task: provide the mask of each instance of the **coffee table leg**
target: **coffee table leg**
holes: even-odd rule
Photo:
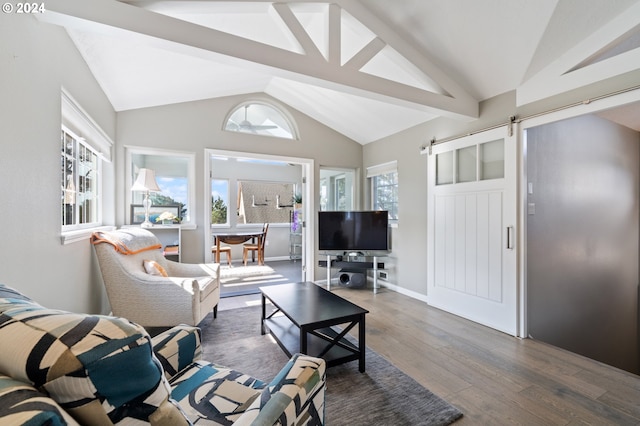
[[[307,329],[301,326],[300,331],[300,353],[309,355],[307,349]]]
[[[365,333],[365,316],[363,313],[360,317],[359,324],[359,371],[363,374],[365,371],[365,354],[366,350]]]

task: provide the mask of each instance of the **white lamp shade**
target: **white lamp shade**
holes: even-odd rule
[[[134,191],[149,191],[160,192],[161,190],[157,184],[154,171],[150,169],[144,168],[140,169],[136,180],[131,189]]]

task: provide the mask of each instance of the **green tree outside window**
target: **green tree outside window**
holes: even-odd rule
[[[212,197],[212,201],[211,222],[213,224],[227,224],[227,207],[224,201],[219,195],[217,198]]]

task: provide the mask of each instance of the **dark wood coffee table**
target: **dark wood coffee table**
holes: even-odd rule
[[[283,350],[289,357],[298,352],[324,359],[329,367],[358,359],[360,372],[365,372],[365,316],[368,311],[311,282],[302,283],[275,285],[260,288],[262,295],[262,334],[266,334],[267,328]],[[358,340],[356,345],[346,338],[347,333],[357,325],[358,327]],[[276,308],[267,317],[266,306],[267,298]],[[279,311],[284,315],[276,315]],[[335,327],[341,325],[340,330]]]

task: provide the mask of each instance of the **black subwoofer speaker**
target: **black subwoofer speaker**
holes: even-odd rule
[[[366,274],[362,272],[356,272],[340,271],[338,276],[339,284],[346,287],[357,288],[364,288],[366,285]]]

